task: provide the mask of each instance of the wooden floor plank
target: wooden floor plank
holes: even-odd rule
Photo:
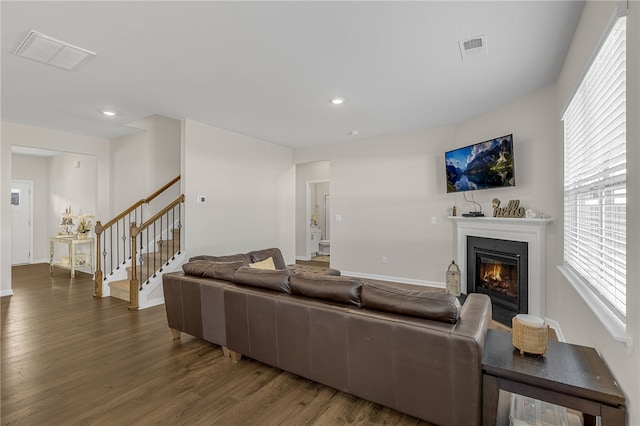
[[[80,273],[72,280],[68,271],[57,269],[50,276],[48,264],[12,267],[13,296],[0,298],[1,341],[1,405],[0,424],[5,425],[125,425],[198,425],[337,425],[342,424],[429,425],[414,418],[244,357],[237,365],[224,357],[220,347],[182,333],[181,340],[172,340],[163,305],[134,313],[127,309],[127,302],[113,298],[94,299],[91,275]]]

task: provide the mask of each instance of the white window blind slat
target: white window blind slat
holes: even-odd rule
[[[564,115],[564,262],[624,322],[626,315],[626,17],[622,17],[616,22],[570,103]]]

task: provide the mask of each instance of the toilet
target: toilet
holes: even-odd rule
[[[319,242],[319,246],[318,255],[330,255],[330,241],[328,240],[320,240]]]

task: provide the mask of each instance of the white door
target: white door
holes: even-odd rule
[[[31,262],[31,192],[32,182],[26,181],[17,181],[12,181],[11,192],[12,228],[12,265],[27,264]]]

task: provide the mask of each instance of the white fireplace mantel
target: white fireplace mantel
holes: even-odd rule
[[[533,315],[544,317],[546,313],[545,298],[545,290],[546,286],[545,275],[546,225],[553,220],[550,219],[506,218],[482,217],[468,217],[450,216],[449,218],[455,221],[457,226],[457,259],[461,272],[461,291],[467,294],[467,282],[466,278],[467,264],[467,236],[481,237],[524,242],[528,243],[528,312]]]

